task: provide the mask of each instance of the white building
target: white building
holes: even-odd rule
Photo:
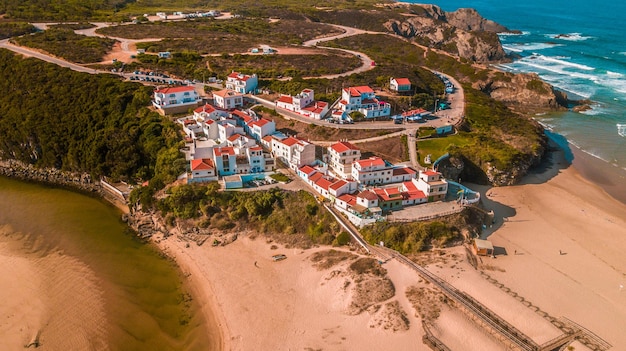
[[[361,158],[361,154],[359,149],[351,143],[346,141],[342,142],[338,142],[328,147],[328,163],[330,167],[338,177],[346,179],[352,176],[352,164]]]
[[[411,83],[409,79],[407,78],[396,78],[392,77],[390,80],[390,88],[392,91],[401,92],[410,92],[411,90]]]
[[[219,91],[213,92],[214,104],[218,107],[224,109],[232,109],[243,106],[243,95],[235,91],[227,89],[224,89]]]
[[[378,184],[386,184],[392,182],[393,167],[385,162],[382,158],[374,156],[368,159],[358,160],[353,163],[351,172],[352,178],[361,184],[369,185]]]
[[[311,89],[304,89],[302,92],[294,96],[286,95],[281,95],[279,99],[275,102],[277,107],[292,111],[314,119],[321,119],[328,111],[328,103],[321,101],[314,101],[314,91]]]
[[[272,152],[276,158],[287,164],[291,168],[295,170],[305,165],[312,165],[315,161],[315,145],[295,137],[287,137],[289,138],[282,139],[272,138],[271,147]]]
[[[273,134],[276,130],[275,122],[264,118],[263,118],[247,123],[248,133],[255,139],[259,141],[266,136]]]
[[[428,202],[444,200],[447,192],[448,186],[447,181],[443,179],[441,173],[435,171],[430,170],[426,171],[420,171],[419,176],[417,180],[413,180],[418,190],[422,191],[428,198]]]
[[[190,161],[190,165],[191,171],[190,176],[188,179],[188,183],[199,182],[206,182],[219,180],[217,174],[213,160],[208,158],[206,159],[195,159]]]
[[[389,116],[391,112],[391,104],[378,100],[373,90],[368,86],[359,86],[357,87],[350,87],[342,89],[342,97],[338,105],[340,110],[343,111],[344,115],[354,111],[358,111],[363,114],[367,118],[371,118]]]
[[[242,94],[246,94],[255,91],[258,85],[258,78],[256,74],[251,75],[247,75],[232,71],[227,77],[226,84],[226,88],[232,90]]]
[[[194,87],[188,86],[181,86],[179,87],[169,87],[155,90],[152,103],[155,108],[163,114],[184,113],[190,108],[196,108],[201,101],[201,98],[195,90]]]

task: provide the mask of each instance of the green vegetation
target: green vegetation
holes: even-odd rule
[[[460,238],[460,230],[441,221],[432,221],[428,222],[393,223],[383,222],[378,222],[373,225],[364,227],[361,232],[366,241],[372,244],[376,244],[380,242],[384,242],[385,246],[398,251],[403,254],[416,253],[432,246],[440,247]]]
[[[432,138],[418,141],[417,143],[420,162],[423,166],[428,166],[422,162],[426,156],[430,154],[433,162],[438,158],[448,152],[452,149],[459,148],[465,149],[465,147],[471,148],[474,143],[472,136],[468,133],[460,132],[461,133],[440,138]]]
[[[73,71],[34,59],[23,59],[2,48],[0,52],[0,76],[12,78],[0,81],[0,89],[5,92],[0,98],[0,157],[16,159],[42,167],[53,167],[65,170],[89,172],[96,177],[104,175],[117,179],[139,181],[153,178],[155,186],[173,181],[182,171],[180,160],[178,126],[145,108],[149,103],[152,89],[137,83],[126,83],[111,75],[92,75]]]
[[[467,207],[459,213],[451,215],[432,221],[426,221],[406,223],[402,223],[378,222],[373,225],[365,227],[360,232],[368,242],[374,245],[383,240],[385,246],[398,251],[403,254],[408,255],[433,248],[442,247],[453,244],[461,240],[470,233],[475,233],[480,232],[484,214],[480,210],[471,207]]]
[[[281,182],[285,183],[290,181],[291,180],[289,177],[282,173],[274,173],[270,175],[271,178],[279,182]]]
[[[73,30],[65,28],[51,28],[45,31],[36,33],[32,35],[21,37],[14,39],[17,44],[43,50],[48,52],[54,55],[76,63],[91,63],[100,62],[105,54],[111,50],[116,41],[112,39],[97,37],[90,37],[76,34]]]
[[[12,37],[26,34],[35,32],[38,30],[34,26],[29,23],[21,22],[0,22],[0,40]]]
[[[418,127],[417,136],[420,138],[426,138],[432,136],[436,134],[436,129],[433,127],[420,127],[419,129]]]
[[[73,31],[76,30],[88,29],[96,27],[94,24],[87,22],[80,22],[78,23],[65,23],[55,24],[50,26],[51,28],[64,29],[68,29]]]
[[[272,237],[281,242],[308,247],[314,244],[332,244],[341,229],[334,219],[315,199],[311,194],[305,191],[290,192],[275,188],[266,191],[244,192],[219,191],[219,185],[214,182],[207,185],[196,184],[175,186],[167,190],[168,196],[158,201],[157,206],[164,215],[172,215],[177,218],[184,219],[195,219],[200,226],[222,230],[244,230],[248,228],[253,228],[257,231]],[[345,235],[337,238],[337,244],[345,241]],[[138,196],[133,196],[131,200],[137,200]]]
[[[527,89],[537,92],[541,94],[545,94],[549,92],[545,89],[543,82],[537,79],[533,79],[528,82],[526,86]]]

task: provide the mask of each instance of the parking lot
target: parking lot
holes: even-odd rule
[[[135,71],[130,74],[129,80],[134,81],[150,82],[153,83],[162,84],[177,85],[182,86],[189,85],[195,83],[195,81],[183,80],[173,78],[163,73],[154,72],[150,71]]]

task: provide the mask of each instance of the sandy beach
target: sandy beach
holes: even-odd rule
[[[529,175],[521,185],[501,188],[482,188],[486,207],[494,209],[497,222],[481,236],[490,239],[499,251],[495,258],[484,257],[477,271],[469,264],[463,247],[446,249],[426,267],[460,289],[467,292],[540,344],[562,334],[548,319],[565,317],[592,331],[612,346],[626,343],[623,327],[626,323],[626,288],[626,261],[622,258],[626,247],[626,206],[584,178],[557,153],[552,154],[551,164],[540,172]],[[342,350],[373,349],[428,350],[420,341],[423,334],[422,322],[405,293],[410,286],[425,286],[418,275],[398,262],[390,261],[383,265],[395,288],[395,296],[384,302],[397,301],[408,322],[408,330],[385,329],[375,322],[377,312],[367,311],[352,316],[347,305],[353,296],[333,276],[343,274],[340,267],[319,270],[312,265],[311,256],[328,248],[305,250],[277,248],[273,251],[261,236],[253,240],[245,236],[224,247],[196,246],[173,236],[159,243],[180,265],[207,305],[208,318],[216,320],[222,332],[222,350],[274,349],[293,350],[309,349]],[[471,321],[457,308],[442,304],[438,318],[430,322],[431,332],[454,350],[466,349],[499,350],[504,348],[502,343]],[[501,283],[538,308],[530,308],[488,280],[487,276]],[[270,257],[277,253],[287,254],[287,260],[274,263]],[[582,344],[574,341],[575,350],[586,350]]]
[[[503,350],[505,345],[482,328],[406,266],[392,259],[381,266],[386,271],[383,280],[389,279],[393,287],[391,294],[376,296],[371,302],[355,304],[370,287],[368,280],[350,273],[350,263],[363,257],[344,249],[340,250],[351,258],[337,264],[321,267],[312,259],[332,247],[320,247],[308,250],[288,249],[250,233],[242,234],[234,243],[215,247],[188,242],[174,233],[166,239],[156,236],[154,242],[175,260],[184,274],[210,330],[214,331],[207,349],[214,350],[317,350],[353,350],[366,349],[429,350],[422,342],[424,320],[431,333],[453,350]],[[626,323],[626,266],[623,253],[626,249],[626,206],[586,179],[556,151],[547,167],[526,177],[522,185],[497,188],[469,186],[482,190],[485,207],[495,210],[496,222],[480,236],[491,240],[497,250],[496,258],[482,257],[477,269],[471,266],[463,246],[423,253],[419,258],[420,263],[459,289],[465,291],[540,344],[562,334],[549,320],[567,318],[590,330],[617,349],[626,342],[623,327]],[[41,331],[42,349],[106,349],[106,318],[102,304],[102,297],[90,271],[61,252],[41,257],[23,252],[6,233],[12,233],[11,228],[1,228],[4,240],[0,244],[0,279],[3,319],[0,323],[0,348],[10,350],[23,348]],[[58,300],[71,288],[75,301]],[[275,263],[271,257],[276,254],[285,254],[287,259]],[[421,291],[420,298],[407,296],[407,291]],[[575,350],[587,350],[581,343],[574,342]],[[50,325],[50,315],[57,316]],[[381,287],[373,284],[372,292]]]

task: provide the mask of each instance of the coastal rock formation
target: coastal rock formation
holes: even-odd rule
[[[445,51],[463,58],[477,62],[486,62],[501,61],[507,58],[497,35],[498,32],[510,32],[507,28],[489,20],[484,19],[474,9],[461,9],[449,13],[434,5],[415,5],[410,7],[413,16],[402,20],[390,20],[384,24],[385,29],[409,39],[413,39],[420,44]]]
[[[508,79],[491,79],[483,80],[473,83],[472,87],[489,95],[493,98],[502,102],[514,110],[521,110],[521,112],[542,111],[546,109],[562,109],[565,103],[567,97],[555,91],[551,85],[541,80],[537,74],[533,73],[520,73],[518,74],[507,74]]]
[[[102,193],[102,189],[99,182],[92,181],[91,177],[88,173],[67,172],[52,168],[38,168],[26,163],[12,159],[4,160],[0,159],[0,175],[23,180],[38,182],[51,185],[63,186],[87,192],[91,192]]]

